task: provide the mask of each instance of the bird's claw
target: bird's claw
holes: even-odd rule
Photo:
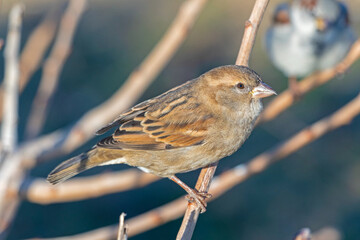
[[[212,195],[206,192],[197,192],[195,191],[191,193],[193,194],[186,195],[185,198],[190,202],[195,202],[200,209],[200,213],[204,213],[206,210],[207,204],[205,200],[205,199],[213,197],[212,196]]]

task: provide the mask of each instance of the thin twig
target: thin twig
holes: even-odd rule
[[[255,43],[255,40],[257,32],[263,17],[264,13],[269,2],[269,0],[257,0],[254,5],[252,12],[249,19],[245,22],[245,28],[243,37],[241,43],[240,49],[235,63],[238,65],[248,66],[249,65],[249,61],[251,54],[251,52]]]
[[[43,73],[37,94],[34,99],[26,128],[26,136],[29,138],[35,138],[40,132],[44,124],[50,102],[50,98],[54,93],[57,87],[60,74],[66,60],[70,53],[73,37],[80,18],[86,7],[86,0],[71,0],[68,7],[61,20],[58,33],[52,50],[48,58],[44,64]]]
[[[125,218],[126,214],[124,212],[120,215],[119,220],[119,228],[118,233],[117,240],[127,240],[127,226],[125,224]]]
[[[267,151],[250,160],[248,163],[239,165],[230,170],[224,172],[213,179],[209,192],[211,192],[212,196],[209,201],[216,199],[236,185],[248,179],[248,178],[265,170],[272,164],[286,157],[319,138],[325,134],[342,126],[350,123],[354,118],[360,114],[360,94],[331,115],[318,121],[302,130],[290,138]],[[141,233],[177,218],[181,216],[186,208],[186,202],[183,196],[162,206],[130,219],[127,221],[129,229],[128,236],[130,237]],[[76,240],[85,239],[89,240],[100,239],[112,239],[117,237],[117,225],[114,225],[101,228],[80,234],[71,236],[71,240]],[[51,240],[59,240],[67,238],[51,238]]]
[[[0,239],[4,237],[5,233],[4,232],[8,225],[7,219],[8,215],[4,210],[13,208],[16,204],[17,207],[17,201],[11,202],[6,201],[7,188],[10,182],[12,175],[11,169],[18,167],[19,160],[11,157],[17,145],[17,126],[18,104],[19,65],[18,60],[22,22],[22,14],[24,10],[24,5],[20,4],[16,4],[11,10],[9,16],[9,22],[7,39],[7,43],[5,49],[5,75],[4,84],[5,82],[4,91],[4,120],[2,126],[2,136],[1,134],[2,147],[0,163]]]
[[[248,66],[249,62],[250,55],[255,41],[257,30],[261,22],[263,15],[268,4],[269,0],[256,0],[251,14],[249,20],[246,21],[244,33],[242,41],[236,62],[237,65],[241,65]],[[200,208],[194,203],[189,203],[186,211],[180,228],[176,239],[191,239],[200,211]],[[202,169],[195,188],[201,192],[207,192],[217,167],[217,163],[212,166]]]

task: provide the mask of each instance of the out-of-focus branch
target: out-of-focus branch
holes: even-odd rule
[[[3,238],[5,234],[4,231],[8,225],[7,219],[8,215],[4,210],[14,207],[14,204],[17,205],[17,201],[12,202],[6,201],[7,189],[13,172],[11,170],[17,167],[19,162],[18,159],[11,158],[14,150],[15,150],[17,142],[17,126],[18,104],[19,67],[18,58],[19,52],[22,21],[22,14],[25,7],[21,4],[17,4],[10,10],[7,40],[5,51],[5,58],[4,101],[4,120],[2,124],[2,133],[1,138],[2,144],[0,164],[0,238]]]
[[[74,34],[80,18],[86,7],[86,0],[71,0],[68,7],[61,20],[58,33],[52,50],[49,57],[44,64],[43,73],[39,88],[36,96],[34,99],[26,128],[26,134],[28,138],[34,138],[39,134],[44,124],[51,96],[53,95],[57,87],[60,74],[66,60],[70,53],[72,41]]]
[[[154,209],[143,214],[137,216],[126,221],[127,225],[127,229],[128,237],[131,237],[149,230],[159,226],[165,223],[178,218],[182,215],[187,206],[187,202],[183,196],[177,199],[160,207]],[[117,224],[105,227],[104,227],[87,232],[71,236],[51,238],[47,238],[46,240],[85,240],[83,239],[92,240],[105,240],[116,239],[118,232],[118,225]],[[35,239],[40,240],[39,237]]]
[[[29,80],[32,75],[38,68],[44,55],[54,36],[56,31],[58,18],[59,14],[59,7],[57,6],[53,10],[49,11],[44,19],[37,27],[30,36],[24,48],[20,57],[19,67],[20,71],[19,84],[19,92],[21,93],[27,84]],[[4,90],[1,86],[0,91],[0,120],[3,115],[3,98]]]
[[[62,202],[74,201],[92,198],[115,192],[126,191],[126,190],[138,188],[151,183],[159,179],[157,176],[150,174],[144,173],[136,169],[130,169],[114,173],[107,173],[90,177],[86,177],[76,178],[63,183],[63,184],[57,186],[53,186],[44,181],[44,179],[38,179],[25,181],[21,190],[20,195],[27,199],[28,201],[43,204]],[[17,194],[17,192],[9,189],[9,194]]]
[[[250,55],[254,44],[257,31],[262,19],[263,15],[268,4],[269,0],[256,0],[252,11],[249,19],[246,21],[244,33],[240,48],[236,62],[237,65],[241,65],[248,66],[249,62]],[[195,202],[190,202],[184,216],[182,224],[177,235],[177,239],[191,239],[193,232],[195,228],[200,209]],[[212,179],[216,170],[217,163],[212,166],[208,167],[202,169],[195,188],[196,189],[201,192],[207,192],[209,188]]]
[[[0,159],[0,164],[2,161],[4,156],[13,152],[17,143],[17,127],[18,105],[18,96],[19,74],[19,57],[18,59],[20,44],[20,40],[22,20],[21,21],[24,5],[15,5],[11,10],[9,17],[8,33],[7,38],[7,43],[4,50],[5,65],[4,88],[4,96],[3,109],[4,119],[1,130],[2,157]]]
[[[311,240],[341,240],[341,234],[337,229],[330,227],[326,227],[319,230],[318,230],[312,234],[312,236]]]
[[[244,181],[250,177],[265,170],[273,163],[286,157],[312,142],[327,133],[351,122],[354,118],[360,114],[360,93],[357,97],[331,115],[316,122],[310,126],[302,130],[287,140],[267,151],[250,160],[248,163],[239,165],[230,170],[224,172],[213,179],[209,192],[213,195],[209,200],[212,201],[226,192],[236,185]],[[162,206],[128,220],[129,231],[128,233],[129,237],[136,235],[170,221],[176,219],[181,216],[186,208],[186,203],[185,198],[181,197]],[[71,240],[76,240],[85,239],[89,240],[102,239],[114,239],[117,235],[117,225],[116,225],[101,228],[88,232],[71,236]],[[61,238],[52,238],[52,240],[63,240],[69,238],[63,237]]]
[[[298,86],[301,93],[303,95],[307,93],[311,90],[319,86],[324,84],[334,78],[339,72],[343,72],[347,70],[356,60],[360,58],[360,40],[357,40],[353,45],[345,59],[335,67],[324,71],[313,74],[299,82]],[[294,95],[288,90],[286,90],[283,92],[272,101],[267,106],[258,119],[257,123],[262,123],[273,119],[292,105],[295,101]]]

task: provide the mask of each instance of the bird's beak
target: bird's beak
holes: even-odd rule
[[[251,92],[253,98],[264,98],[273,95],[277,95],[277,93],[268,85],[263,82],[262,81],[259,85],[254,88],[253,89]]]
[[[327,27],[326,24],[325,20],[322,18],[318,18],[320,17],[316,18],[316,28],[319,32],[323,32],[326,28]]]

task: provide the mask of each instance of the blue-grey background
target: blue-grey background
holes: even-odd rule
[[[264,172],[251,178],[209,204],[207,212],[200,216],[193,239],[290,239],[301,227],[309,227],[314,231],[326,226],[334,226],[349,240],[360,238],[360,116],[350,124],[330,133],[271,167]],[[127,77],[139,64],[161,37],[172,21],[182,1],[152,0],[89,0],[87,8],[78,26],[70,55],[61,74],[58,88],[53,98],[43,133],[48,133],[73,123],[89,110],[109,98],[122,84]],[[8,239],[19,239],[35,237],[51,237],[76,234],[118,222],[119,213],[126,212],[129,218],[166,203],[184,194],[182,189],[170,181],[162,180],[143,188],[88,200],[62,204],[40,205],[22,202]],[[155,96],[216,66],[235,63],[243,31],[243,24],[251,12],[253,1],[223,0],[209,0],[188,38],[160,75],[146,91],[139,101]],[[276,119],[257,128],[240,150],[233,155],[221,161],[217,173],[224,171],[259,154],[317,120],[330,114],[355,97],[360,90],[360,60],[346,74],[314,90]],[[270,64],[263,47],[263,37],[271,18],[271,13],[279,1],[271,1],[260,29],[251,59],[250,66],[279,93],[287,87],[287,79]],[[54,2],[41,0],[25,0],[26,10],[24,16],[22,45]],[[19,128],[19,139],[24,140],[23,134],[30,107],[42,73],[41,69],[35,73],[20,99]],[[181,222],[180,218],[132,239],[174,239]],[[94,139],[69,155],[39,165],[31,172],[31,176],[44,177],[60,162],[91,147],[98,139]],[[0,13],[0,36],[5,39],[8,9],[15,1],[3,1]],[[348,1],[354,27],[360,33],[359,1]],[[124,169],[128,166],[109,166],[91,170],[81,175],[91,175],[101,172]],[[198,175],[197,171],[179,176],[192,186]],[[0,69],[3,74],[3,59],[0,59]]]

